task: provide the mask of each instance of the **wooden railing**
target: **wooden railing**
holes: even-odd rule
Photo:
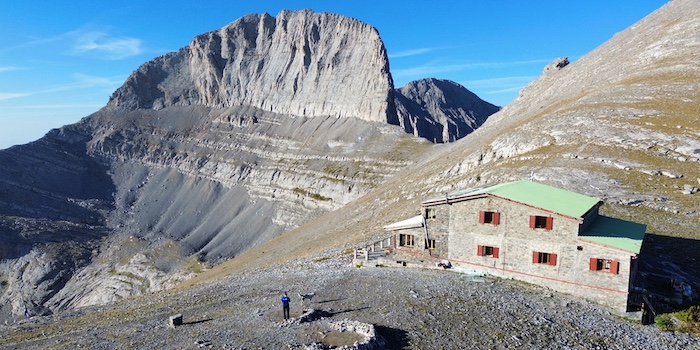
[[[393,248],[393,236],[390,236],[384,239],[373,243],[364,247],[356,248],[354,252],[354,259],[358,259],[371,260],[385,255],[391,252]]]

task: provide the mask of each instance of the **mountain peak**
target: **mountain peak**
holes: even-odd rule
[[[375,28],[354,19],[330,13],[317,13],[310,10],[293,11],[283,10],[275,18],[267,14],[253,14],[245,16],[220,29],[195,37],[187,47],[148,62],[135,71],[111,97],[109,106],[130,109],[160,109],[173,105],[199,105],[217,108],[248,106],[275,113],[309,117],[320,116],[351,117],[372,121],[396,123],[393,101],[393,81],[389,72],[389,64],[385,48]]]
[[[484,101],[464,87],[452,81],[432,78],[428,78],[410,82],[396,91],[397,109],[400,124],[406,132],[425,138],[434,142],[450,142],[461,138],[473,131],[486,121],[489,116],[498,111],[499,107]]]

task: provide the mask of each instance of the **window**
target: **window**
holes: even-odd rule
[[[532,215],[534,216],[530,216],[530,228],[533,229],[541,229],[552,230],[553,226],[553,219],[552,217],[540,216],[536,216]]]
[[[533,251],[533,263],[550,265],[552,266],[556,266],[557,260],[557,256],[556,254]]]
[[[412,247],[414,246],[414,236],[410,234],[399,234],[399,246]]]
[[[426,214],[425,218],[428,219],[435,219],[436,217],[436,209],[434,208],[426,208]]]
[[[616,274],[619,272],[619,262],[614,260],[610,259],[590,258],[590,271],[602,271],[611,273]]]
[[[435,249],[436,242],[435,239],[427,239],[426,242],[426,249]]]
[[[479,222],[482,224],[487,224],[498,225],[500,220],[500,213],[491,211],[480,211],[479,216]]]
[[[477,245],[477,255],[480,256],[489,256],[494,258],[498,258],[499,256],[499,249],[498,247]]]

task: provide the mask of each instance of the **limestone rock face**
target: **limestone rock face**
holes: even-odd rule
[[[275,113],[309,117],[319,116],[354,117],[364,120],[396,124],[392,80],[385,48],[375,28],[351,18],[328,13],[305,11],[282,11],[275,19],[267,14],[254,14],[248,15],[218,30],[198,36],[187,46],[174,53],[165,55],[145,64],[130,76],[124,85],[113,94],[109,105],[128,109],[147,108],[159,109],[173,105],[199,105],[216,108],[225,108],[237,106],[250,106]]]
[[[451,81],[429,78],[411,82],[396,91],[397,112],[399,117],[399,122],[406,132],[425,138],[433,142],[452,142],[467,135],[483,124],[490,115],[498,111],[499,107],[484,101],[462,86]]]

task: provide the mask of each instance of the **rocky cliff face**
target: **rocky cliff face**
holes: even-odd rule
[[[112,97],[108,105],[130,109],[139,108],[159,109],[173,105],[200,105],[216,108],[227,108],[237,106],[250,106],[274,113],[309,117],[320,116],[353,117],[369,121],[396,123],[392,82],[385,48],[376,29],[359,21],[330,13],[317,13],[308,10],[296,12],[282,11],[275,19],[267,14],[246,16],[219,30],[198,36],[186,47],[177,52],[163,56],[140,67]]]
[[[397,110],[399,122],[406,132],[425,138],[434,142],[450,142],[460,139],[473,131],[486,121],[489,116],[497,112],[500,108],[482,100],[462,86],[453,82],[431,78],[411,82],[396,91]]]
[[[219,30],[196,37],[187,47],[140,66],[115,93],[105,108],[75,124],[53,130],[36,142],[0,151],[0,289],[0,321],[21,314],[24,304],[36,315],[73,307],[112,302],[124,297],[164,289],[208,266],[238,255],[308,221],[357,200],[431,150],[431,144],[406,133],[400,128],[387,56],[376,29],[352,19],[324,13],[282,11],[276,18],[266,15],[248,15]],[[443,83],[433,82],[430,88],[413,92],[404,100],[430,107],[403,109],[412,134],[433,140],[451,141],[466,134],[480,122],[457,122],[481,107],[473,105],[466,88],[448,95]]]

